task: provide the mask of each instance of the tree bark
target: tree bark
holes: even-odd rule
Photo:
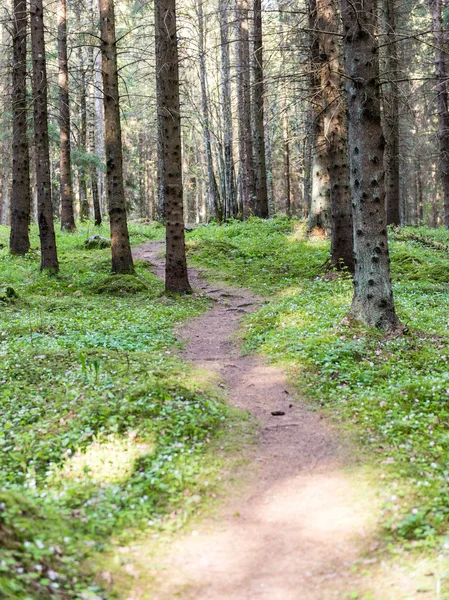
[[[96,122],[95,91],[95,69],[94,46],[91,44],[88,49],[89,67],[91,71],[91,76],[89,84],[88,109],[88,129],[89,151],[91,159],[89,168],[90,174],[90,179],[92,194],[92,200],[94,215],[94,222],[95,226],[100,226],[102,222],[102,217],[100,201],[99,185],[98,170],[92,159],[96,154],[97,141]],[[95,22],[95,15],[93,1],[91,0],[89,6],[90,17],[92,22]]]
[[[237,217],[238,212],[236,194],[235,173],[233,155],[233,129],[230,66],[229,33],[229,24],[228,13],[230,9],[230,0],[220,0],[219,6],[221,55],[221,77],[222,99],[223,129],[224,178],[224,218],[228,219],[233,217]]]
[[[94,73],[95,103],[95,151],[102,161],[104,161],[104,116],[102,92],[102,84],[101,53],[98,53],[95,59]],[[98,193],[101,213],[104,213],[107,209],[105,201],[105,174],[102,167],[96,168],[97,173],[98,185]]]
[[[438,116],[438,123],[439,129],[438,133],[440,150],[440,161],[439,168],[443,187],[444,201],[444,225],[449,228],[449,112],[447,82],[449,76],[449,72],[445,58],[445,39],[442,24],[442,0],[429,0],[429,7],[431,13],[435,52],[435,74],[437,98]]]
[[[254,165],[251,114],[251,92],[250,69],[249,22],[249,0],[237,0],[236,7],[237,50],[236,55],[237,86],[238,104],[239,146],[240,180],[241,199],[243,218],[245,219],[252,215],[256,214],[255,171]]]
[[[5,127],[9,129],[10,125],[9,119],[9,115],[11,108],[11,90],[12,82],[10,78],[11,65],[10,42],[10,33],[9,29],[10,21],[10,2],[7,0],[3,3],[1,10],[0,37],[3,48],[3,52],[0,56],[0,68],[3,72],[2,81],[0,86],[1,106],[3,113],[2,121]],[[2,164],[0,179],[1,194],[0,199],[0,224],[9,225],[11,220],[10,185],[11,174],[10,159],[12,147],[9,135],[5,135],[0,144],[0,161]]]
[[[105,136],[106,172],[111,238],[112,260],[112,272],[117,273],[134,273],[134,268],[130,245],[127,221],[123,177],[123,166],[118,77],[114,6],[113,0],[99,0],[100,14],[102,66],[102,72],[104,99]]]
[[[87,150],[87,112],[86,89],[86,80],[85,65],[84,48],[80,43],[77,51],[78,57],[78,75],[79,79],[78,86],[79,110],[78,139],[79,161],[77,169],[78,173],[78,184],[80,215],[80,220],[85,222],[89,217],[89,205],[87,191],[87,177],[85,165]],[[81,2],[75,2],[75,10],[77,26],[78,31],[81,32],[83,28],[83,23],[81,17]]]
[[[209,102],[207,87],[207,71],[205,45],[204,16],[203,11],[203,4],[204,0],[198,0],[197,4],[198,22],[199,37],[200,79],[202,107],[203,134],[205,147],[208,181],[207,191],[208,193],[208,211],[219,223],[222,219],[222,209],[214,169],[211,142]]]
[[[385,71],[387,79],[383,87],[382,97],[383,101],[383,116],[385,143],[384,159],[387,218],[387,225],[400,225],[400,187],[399,164],[399,96],[398,92],[399,66],[399,60],[396,41],[397,32],[396,23],[396,11],[395,0],[384,0],[384,5],[385,55]]]
[[[162,138],[159,142],[160,158],[163,176],[163,191],[166,226],[166,259],[165,288],[167,292],[182,293],[189,293],[191,290],[188,278],[185,244],[183,205],[181,123],[180,114],[179,79],[179,65],[176,20],[176,0],[155,0],[156,62],[157,88],[157,105],[159,124],[159,134]]]
[[[254,76],[253,99],[254,130],[255,182],[255,215],[262,218],[268,218],[269,214],[268,203],[267,177],[266,162],[265,135],[264,102],[264,87],[263,46],[262,11],[262,4],[261,0],[254,0],[253,8],[254,22],[253,34],[254,50],[254,55],[253,70]]]
[[[75,227],[71,165],[70,119],[69,90],[69,80],[67,49],[67,9],[66,0],[59,0],[57,17],[58,23],[58,35],[59,91],[59,110],[60,132],[60,187],[61,209],[61,230],[74,231]]]
[[[52,205],[49,147],[47,101],[47,83],[46,60],[43,17],[43,7],[42,0],[30,0],[31,32],[33,75],[32,81],[33,88],[34,137],[35,143],[36,181],[38,203],[37,216],[41,248],[41,270],[47,270],[57,273],[59,269],[54,228]]]
[[[30,166],[27,127],[26,69],[27,47],[27,13],[26,0],[13,0],[13,18],[12,27],[13,49],[12,85],[13,140],[12,145],[12,176],[13,182],[11,196],[11,220],[10,247],[11,253],[18,255],[25,255],[30,249],[29,231],[31,204],[30,179]]]
[[[341,6],[344,29],[344,60],[345,64],[350,158],[350,181],[353,207],[355,264],[354,293],[350,316],[366,325],[386,330],[394,329],[398,324],[394,303],[390,274],[390,265],[386,225],[385,188],[383,157],[385,143],[381,126],[378,43],[376,37],[377,20],[375,0],[342,0]]]
[[[340,54],[340,47],[337,36],[338,30],[338,24],[336,0],[317,0],[317,20],[319,48],[319,53],[322,62],[321,75],[321,91],[323,103],[324,133],[326,141],[330,194],[331,216],[331,262],[336,268],[346,267],[352,274],[354,270],[353,230],[347,137],[346,107],[342,93]]]
[[[330,185],[328,167],[327,143],[324,131],[323,97],[321,87],[321,72],[323,68],[323,58],[320,54],[319,41],[319,29],[317,5],[317,0],[309,0],[310,51],[311,71],[311,109],[313,121],[310,134],[312,142],[311,192],[308,228],[309,233],[316,229],[324,231],[327,235],[331,233]]]

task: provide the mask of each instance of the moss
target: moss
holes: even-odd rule
[[[117,296],[126,296],[149,291],[149,287],[146,281],[133,275],[111,275],[94,282],[90,287],[90,292],[97,294],[101,294]]]

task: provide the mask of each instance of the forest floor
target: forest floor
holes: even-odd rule
[[[56,232],[61,271],[55,278],[39,271],[38,228],[32,226],[31,251],[24,257],[13,257],[8,250],[9,228],[0,227],[0,596],[8,600],[138,600],[249,598],[372,600],[447,600],[449,596],[449,231],[409,227],[390,231],[391,264],[396,306],[405,328],[400,336],[385,335],[347,322],[353,286],[349,277],[322,269],[330,251],[327,239],[305,237],[303,223],[281,217],[198,227],[187,235],[188,260],[195,293],[186,297],[163,294],[161,244],[165,229],[158,224],[130,223],[131,240],[137,256],[135,277],[110,275],[110,248],[87,249],[84,242],[92,234],[93,224],[81,224],[74,234]],[[97,232],[108,236],[107,226]]]
[[[181,356],[221,385],[231,405],[250,414],[257,426],[253,443],[242,449],[247,459],[234,475],[240,484],[227,487],[220,506],[205,518],[172,538],[162,553],[144,543],[133,546],[130,559],[134,566],[135,581],[128,593],[129,600],[166,600],[177,598],[188,600],[249,600],[255,598],[270,600],[325,600],[333,598],[375,598],[379,600],[422,597],[441,598],[433,584],[427,585],[434,574],[428,562],[392,562],[379,558],[378,522],[380,505],[367,458],[350,435],[343,436],[318,412],[310,411],[297,387],[292,387],[283,368],[271,365],[261,356],[243,354],[239,339],[242,317],[259,309],[267,301],[245,289],[208,281],[198,269],[190,268],[189,277],[195,292],[208,295],[213,301],[212,308],[182,327],[177,335],[186,343]],[[163,242],[153,242],[135,249],[136,259],[149,261],[155,274],[164,278]]]

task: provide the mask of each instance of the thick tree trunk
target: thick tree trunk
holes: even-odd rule
[[[323,58],[320,54],[319,41],[319,29],[317,5],[317,0],[310,0],[308,8],[309,12],[310,44],[311,76],[311,109],[313,121],[311,133],[312,146],[311,189],[310,207],[308,225],[308,233],[316,229],[324,231],[327,235],[331,233],[330,185],[328,167],[327,142],[324,129],[323,97],[321,87],[321,74],[323,67]]]
[[[105,130],[105,143],[107,188],[111,237],[112,259],[112,272],[117,273],[134,273],[134,268],[130,245],[127,221],[123,177],[122,141],[121,132],[118,77],[114,6],[113,0],[99,0],[101,32],[102,74],[103,82]]]
[[[383,118],[385,142],[385,150],[384,155],[387,225],[400,225],[400,187],[399,164],[399,96],[398,92],[399,66],[399,60],[396,41],[396,13],[395,0],[384,0],[384,10],[385,64],[386,81],[384,85],[382,94],[383,104]]]
[[[376,11],[375,0],[342,0],[342,16],[344,28],[344,48],[348,113],[351,189],[353,208],[355,264],[354,295],[351,310],[351,317],[367,325],[387,330],[395,328],[398,324],[394,303],[390,274],[390,265],[386,225],[385,192],[383,157],[385,143],[382,131],[380,109],[378,42],[376,38]]]
[[[48,270],[56,273],[59,269],[54,228],[51,191],[47,103],[47,79],[42,0],[31,0],[30,4],[33,77],[32,76],[33,90],[34,133],[35,147],[36,181],[38,203],[37,216],[41,248],[41,270]]]
[[[267,218],[269,214],[268,205],[267,177],[266,164],[265,133],[264,104],[264,86],[263,49],[262,10],[262,4],[261,0],[254,0],[253,8],[254,22],[253,34],[254,50],[254,55],[253,70],[254,76],[253,97],[254,132],[255,180],[255,215],[262,218]]]
[[[242,210],[244,219],[256,213],[255,173],[253,151],[253,144],[251,114],[251,96],[249,26],[249,0],[236,0],[236,19],[237,41],[236,63],[237,79],[238,108],[239,142],[240,184]]]
[[[444,225],[449,228],[449,112],[447,82],[449,75],[445,53],[445,38],[442,26],[442,0],[429,0],[429,6],[431,14],[435,52],[435,73],[438,111],[438,121],[439,129],[438,133],[440,149],[440,163],[439,167],[443,187],[444,199]]]
[[[335,36],[328,33],[318,33],[319,45],[319,54],[322,60],[321,77],[321,90],[323,102],[324,131],[327,147],[327,155],[330,190],[331,218],[331,261],[336,268],[346,267],[350,272],[354,273],[353,229],[350,184],[349,163],[347,141],[346,107],[342,93],[340,55],[340,47],[337,35],[338,31],[338,21],[336,0],[317,0],[317,25],[320,32],[332,32]]]
[[[26,60],[27,56],[26,47],[27,17],[26,0],[14,0],[12,29],[13,45],[12,90],[13,133],[12,150],[12,176],[13,182],[11,196],[11,218],[10,249],[13,254],[20,255],[26,254],[30,248],[29,231],[31,204],[30,179],[30,167],[27,128],[26,70]]]
[[[207,170],[208,178],[207,182],[208,198],[208,212],[218,221],[222,221],[222,209],[214,169],[211,143],[209,102],[207,86],[207,71],[205,45],[204,16],[203,11],[203,4],[204,0],[198,0],[197,6],[198,18],[199,40],[200,76],[202,107],[203,133],[206,157]]]
[[[69,90],[69,81],[67,49],[67,9],[66,0],[59,0],[57,17],[58,23],[58,40],[59,84],[59,110],[60,132],[60,187],[61,209],[61,230],[74,231],[75,227],[71,165],[70,119]]]
[[[238,211],[237,206],[235,176],[233,153],[233,130],[230,68],[229,31],[229,20],[230,0],[220,0],[219,5],[221,56],[221,77],[222,99],[223,129],[224,178],[224,218],[228,219],[232,217],[237,217]]]
[[[163,175],[163,190],[166,225],[166,270],[165,287],[167,292],[186,293],[191,291],[188,277],[185,247],[183,204],[181,127],[179,88],[179,65],[176,20],[176,0],[155,0],[156,60],[157,88],[157,102],[159,125],[159,135],[163,136],[159,143],[159,148],[162,153],[160,157]]]

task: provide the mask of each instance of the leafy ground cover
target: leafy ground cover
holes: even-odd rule
[[[173,354],[175,339],[172,329],[187,318],[200,313],[208,304],[201,297],[176,299],[162,295],[162,283],[151,274],[146,263],[137,263],[137,277],[114,277],[110,276],[110,250],[85,250],[82,243],[93,231],[86,226],[74,234],[58,234],[61,270],[58,278],[39,273],[38,241],[33,228],[32,249],[26,258],[11,257],[7,248],[7,228],[0,228],[0,597],[36,600],[105,598],[105,594],[87,566],[94,554],[143,530],[176,527],[208,492],[220,466],[220,456],[206,451],[212,438],[220,431],[228,413],[224,405]],[[133,244],[162,237],[164,229],[134,224],[131,228]]]
[[[197,264],[209,268],[211,273],[266,294],[275,294],[265,306],[246,320],[245,345],[248,352],[260,352],[287,368],[292,379],[313,405],[323,407],[337,420],[352,427],[359,436],[361,443],[378,457],[379,476],[384,478],[386,495],[381,525],[388,539],[412,546],[436,545],[443,551],[449,547],[449,336],[449,233],[445,230],[403,229],[393,232],[391,238],[392,271],[397,308],[401,321],[408,327],[403,335],[383,337],[380,332],[352,327],[345,318],[351,305],[352,285],[348,277],[326,273],[322,268],[328,254],[328,242],[320,239],[305,240],[300,224],[280,218],[264,222],[252,218],[249,222],[202,228],[189,236],[190,258]]]

